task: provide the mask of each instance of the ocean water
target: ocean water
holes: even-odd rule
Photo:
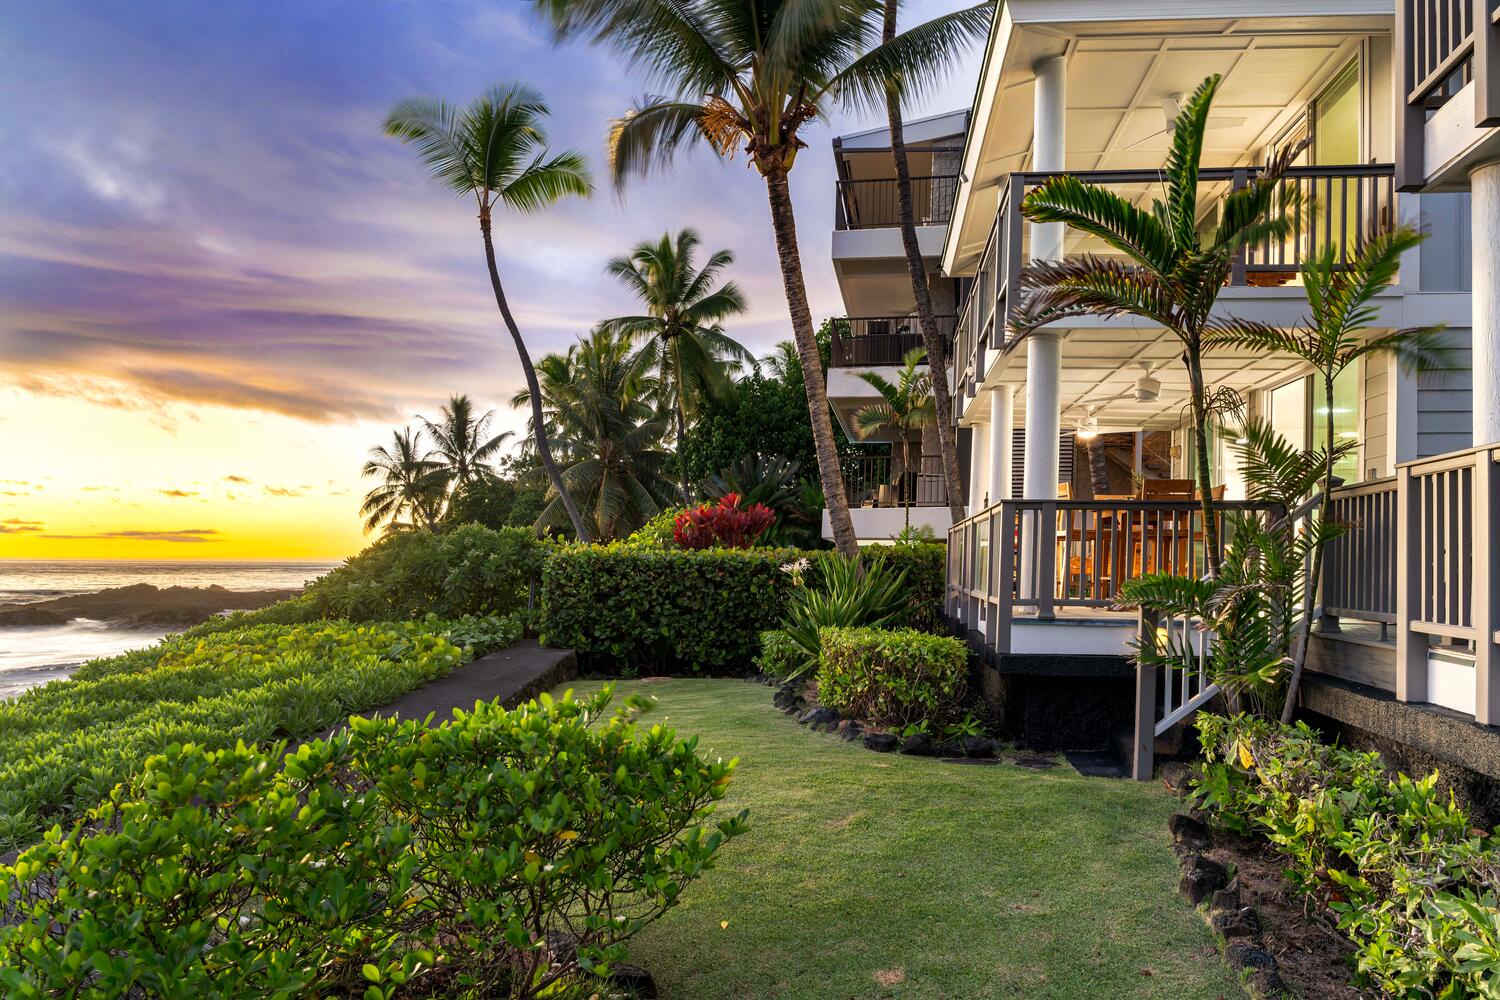
[[[31,602],[142,583],[160,587],[179,586],[202,587],[218,585],[231,590],[295,589],[335,567],[338,563],[239,561],[208,562],[190,561],[74,561],[0,560],[0,604]],[[161,630],[122,629],[103,622],[79,618],[62,625],[0,628],[0,698],[9,698],[31,687],[68,676],[77,665],[88,660],[150,645],[166,634]]]

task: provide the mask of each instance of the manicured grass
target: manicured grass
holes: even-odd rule
[[[1244,995],[1219,961],[1205,926],[1175,892],[1176,868],[1164,826],[1175,802],[1160,786],[1079,776],[1065,765],[1042,773],[1013,765],[969,766],[873,753],[806,730],[771,707],[771,689],[741,681],[680,679],[621,683],[617,693],[643,692],[660,699],[650,719],[700,737],[700,752],[742,760],[724,810],[750,807],[752,831],[725,848],[718,867],[686,891],[685,902],[631,943],[631,960],[651,970],[668,1000],[915,998],[934,1000],[1157,997],[1184,1000]]]

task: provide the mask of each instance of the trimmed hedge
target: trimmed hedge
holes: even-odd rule
[[[484,703],[431,730],[416,720],[354,719],[349,730],[286,753],[284,743],[260,751],[239,743],[218,752],[172,742],[146,761],[142,773],[66,832],[56,831],[0,871],[0,984],[6,997],[76,996],[283,997],[574,996],[596,994],[627,939],[680,901],[685,888],[711,867],[721,846],[747,830],[745,812],[714,823],[709,817],[730,783],[736,763],[710,761],[665,726],[636,726],[625,712],[608,716],[608,689],[584,701],[540,699],[514,711]],[[573,947],[547,949],[566,935]]]
[[[906,629],[892,630],[873,628],[826,628],[821,631],[821,651],[817,680],[819,701],[846,716],[861,719],[882,727],[897,728],[925,720],[941,722],[956,711],[967,680],[967,648],[960,640]]]
[[[758,650],[760,632],[776,627],[794,583],[781,567],[790,555],[784,550],[698,550],[650,549],[618,543],[605,546],[569,546],[556,551],[544,567],[539,630],[544,644],[569,648],[625,672],[688,670],[697,674],[744,671]]]
[[[771,677],[782,678],[787,677],[803,663],[806,653],[784,630],[768,630],[760,634],[760,651],[756,658],[756,667],[764,674]]]
[[[1231,718],[1202,715],[1197,724],[1204,751],[1203,775],[1195,786],[1195,798],[1217,823],[1241,832],[1263,834],[1286,858],[1288,879],[1307,897],[1329,910],[1354,945],[1359,980],[1391,996],[1459,998],[1500,996],[1500,841],[1473,828],[1468,814],[1436,789],[1437,772],[1417,781],[1403,774],[1389,775],[1378,754],[1328,746],[1307,725],[1286,726],[1241,715]]]
[[[352,713],[380,706],[462,663],[468,653],[442,635],[448,624],[429,622],[353,626],[343,623],[260,627],[194,639],[173,637],[154,647],[86,664],[71,679],[38,687],[0,705],[0,852],[30,841],[51,823],[68,820],[104,801],[115,784],[135,774],[149,756],[174,743],[191,742],[211,748],[263,743],[282,737],[304,737],[334,725]],[[456,626],[462,634],[489,638],[520,625],[482,627],[470,621]]]
[[[543,569],[538,629],[545,644],[571,648],[611,670],[708,673],[736,673],[751,670],[761,647],[760,633],[779,627],[796,584],[782,566],[806,558],[805,586],[818,586],[821,560],[837,557],[833,552],[783,549],[686,550],[617,543],[604,546],[571,545],[555,549]],[[936,631],[941,619],[945,547],[940,545],[872,545],[861,550],[862,557],[905,571],[911,600],[893,625]]]

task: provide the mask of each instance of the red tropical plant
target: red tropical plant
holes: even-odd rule
[[[739,494],[730,491],[715,503],[706,503],[678,514],[674,522],[674,539],[682,549],[733,548],[742,549],[750,547],[777,520],[774,512],[764,504],[757,502],[741,508]]]

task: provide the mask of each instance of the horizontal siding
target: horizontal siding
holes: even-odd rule
[[[1422,372],[1417,375],[1417,406],[1418,412],[1417,443],[1418,457],[1425,457],[1470,448],[1472,441],[1472,416],[1471,331],[1465,328],[1453,328],[1444,333],[1443,342],[1447,352],[1443,369]]]
[[[1429,235],[1420,248],[1420,286],[1423,291],[1470,291],[1472,287],[1471,243],[1472,209],[1469,192],[1420,195],[1421,215],[1421,229]]]

